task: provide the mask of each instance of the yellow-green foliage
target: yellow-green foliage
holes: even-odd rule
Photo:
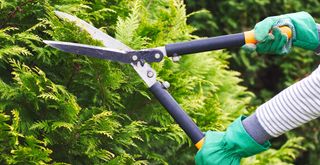
[[[0,16],[2,23],[0,34],[0,135],[0,164],[160,164],[192,164],[196,150],[187,137],[159,103],[147,92],[147,88],[129,65],[95,59],[61,52],[42,43],[40,39],[48,39],[75,42],[94,45],[100,45],[99,41],[94,41],[86,32],[82,31],[71,23],[59,19],[53,14],[54,9],[74,14],[100,28],[135,49],[139,49],[163,45],[167,43],[198,38],[190,33],[195,29],[186,23],[187,17],[183,0],[160,0],[156,1],[142,0],[97,0],[90,2],[83,0],[42,1],[24,0],[1,0],[1,10],[4,14]],[[239,73],[228,69],[228,53],[223,50],[195,55],[186,56],[178,63],[174,63],[169,59],[153,66],[157,71],[160,79],[171,82],[170,92],[203,130],[224,130],[228,124],[240,115],[249,113],[246,108],[253,95],[240,85]],[[278,150],[271,150],[267,153],[282,162],[292,161],[292,159],[279,159],[284,155],[296,154],[296,149],[288,150],[290,145]],[[264,161],[265,157],[256,156],[257,161]]]

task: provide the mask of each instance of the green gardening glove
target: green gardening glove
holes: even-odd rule
[[[269,17],[260,22],[256,24],[254,30],[255,38],[258,42],[257,46],[251,45],[245,45],[244,48],[245,50],[250,51],[256,50],[259,54],[286,54],[290,51],[291,45],[303,48],[309,50],[315,50],[319,45],[319,40],[318,31],[314,20],[308,13],[304,12],[295,13],[277,16]],[[287,40],[287,42],[282,42],[287,38],[285,34],[279,34],[278,30],[274,30],[280,26],[286,26],[290,27],[292,31],[292,35],[291,39]],[[269,34],[271,30],[272,34]]]
[[[272,33],[269,33],[262,42],[260,42],[256,45],[252,44],[248,45],[248,43],[245,47],[246,50],[250,49],[249,52],[257,51],[259,54],[276,54],[280,55],[282,54],[286,54],[289,52],[291,45],[291,43],[289,44],[288,36],[286,34],[282,33],[279,27],[273,27],[271,30]]]
[[[226,132],[218,132],[208,131],[205,136],[205,140],[203,146],[198,152],[195,158],[196,165],[239,165],[241,158],[251,156],[266,150],[270,147],[269,141],[262,145],[257,143],[246,131],[243,126],[241,121],[246,117],[241,116],[237,119],[228,127]]]

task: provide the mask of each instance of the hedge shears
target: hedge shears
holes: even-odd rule
[[[83,30],[87,31],[93,39],[101,41],[104,47],[57,41],[44,40],[44,42],[52,47],[56,48],[65,52],[84,55],[102,59],[130,64],[143,80],[151,92],[158,100],[189,137],[198,149],[202,147],[204,140],[204,135],[193,121],[179,105],[167,90],[169,83],[157,81],[156,76],[157,76],[155,70],[147,63],[158,62],[163,60],[165,56],[170,57],[174,60],[177,60],[180,56],[188,54],[234,47],[239,47],[249,43],[256,44],[257,42],[254,37],[254,32],[253,30],[240,33],[195,40],[170,44],[160,47],[150,49],[138,50],[134,50],[103,32],[86,22],[74,16],[63,12],[55,11],[55,14],[60,18],[74,23]],[[285,26],[281,27],[281,31],[291,37],[291,29]]]

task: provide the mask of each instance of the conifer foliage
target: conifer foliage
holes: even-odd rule
[[[41,1],[33,0],[0,0],[1,13],[0,18],[0,121],[0,164],[165,164],[193,164],[193,158],[196,151],[187,137],[155,99],[147,92],[147,88],[129,65],[122,64],[65,53],[51,48],[42,43],[42,39],[49,39],[95,45],[102,45],[97,41],[91,39],[89,35],[71,23],[57,18],[52,11],[59,10],[75,15],[91,23],[135,49],[154,47],[173,42],[198,38],[190,33],[195,29],[186,23],[187,17],[183,0],[160,0],[156,1],[142,0],[97,0],[93,1],[79,0],[64,0],[60,1],[48,0]],[[231,56],[226,52],[217,51],[183,57],[179,63],[174,63],[169,59],[153,66],[159,74],[159,78],[171,82],[170,92],[203,130],[224,130],[228,124],[240,115],[250,113],[246,107],[253,95],[240,85],[239,73],[228,69],[227,59]],[[298,145],[301,139],[291,141],[279,150],[271,150],[263,154],[271,155],[279,162],[283,163],[292,161],[297,153]],[[261,156],[254,158],[253,164],[271,160]]]

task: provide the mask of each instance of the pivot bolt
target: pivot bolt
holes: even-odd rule
[[[154,74],[152,71],[148,71],[147,74],[148,77],[151,78],[155,75]]]
[[[133,55],[132,58],[133,61],[135,61],[139,58],[135,55]]]
[[[158,59],[162,56],[158,53],[156,53],[155,56],[156,59]]]

